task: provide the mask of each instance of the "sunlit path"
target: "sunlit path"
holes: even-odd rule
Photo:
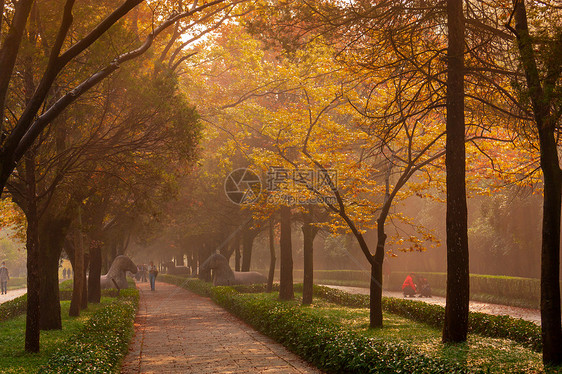
[[[121,373],[195,373],[199,374],[212,373],[321,373],[316,369],[311,367],[277,343],[257,332],[209,300],[186,290],[169,284],[156,282],[156,291],[151,292],[148,283],[138,283],[140,290],[140,304],[135,326],[135,334]]]

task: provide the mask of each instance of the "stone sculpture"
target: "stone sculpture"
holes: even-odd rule
[[[134,274],[137,273],[137,267],[130,258],[124,255],[120,255],[115,258],[107,274],[101,276],[100,281],[101,289],[107,289],[114,288],[123,289],[128,288],[128,283],[126,277],[126,272],[128,271]]]
[[[201,266],[200,272],[205,272],[210,269],[214,270],[213,281],[213,285],[218,286],[245,284],[267,283],[267,278],[258,272],[236,272],[231,269],[226,258],[220,254],[212,254]]]

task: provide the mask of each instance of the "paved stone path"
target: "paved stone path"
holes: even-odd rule
[[[7,294],[0,294],[0,304],[9,301],[18,297],[25,294],[28,290],[26,288],[22,288],[20,289],[12,290],[8,290]]]
[[[470,311],[476,312],[480,312],[495,315],[509,315],[516,318],[521,318],[539,325],[541,319],[540,310],[523,308],[489,303],[474,301],[471,300],[469,306]],[[369,294],[369,288],[338,286],[326,285],[326,286],[337,289],[356,294]],[[430,298],[410,298],[413,300],[426,302],[427,303],[445,306],[445,298],[434,296]],[[383,296],[399,298],[403,298],[403,294],[400,292],[385,291],[383,291]]]
[[[274,341],[257,332],[243,322],[216,305],[208,299],[173,285],[157,282],[155,292],[150,291],[148,283],[136,283],[140,291],[140,300],[139,311],[135,323],[135,334],[122,368],[122,373],[195,373],[199,374],[216,373],[321,373]]]

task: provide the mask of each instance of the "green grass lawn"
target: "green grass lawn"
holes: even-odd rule
[[[369,310],[365,308],[348,308],[319,299],[315,299],[313,305],[301,308],[309,314],[323,316],[363,335],[387,341],[407,343],[415,350],[428,356],[447,361],[459,363],[472,370],[494,373],[544,373],[541,354],[536,352],[508,339],[489,338],[476,335],[470,335],[467,343],[452,345],[442,345],[441,340],[441,330],[389,313],[384,313],[384,327],[380,329],[369,329]],[[262,294],[257,297],[276,299],[277,293],[271,294]]]
[[[80,317],[69,317],[68,313],[70,301],[61,301],[63,330],[42,331],[40,340],[41,352],[37,354],[24,353],[25,325],[25,320],[26,316],[22,315],[0,323],[0,373],[36,373],[40,366],[46,363],[50,355],[73,334],[77,332],[90,317],[97,310],[111,302],[112,298],[102,298],[101,304],[89,304],[88,309],[81,311]]]

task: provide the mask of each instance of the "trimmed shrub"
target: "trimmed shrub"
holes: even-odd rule
[[[538,309],[540,305],[540,280],[533,278],[471,274],[470,281],[471,300],[487,302],[520,307]],[[315,282],[339,285],[363,287],[369,287],[370,272],[363,270],[314,270],[314,276]],[[439,296],[445,296],[446,288],[446,273],[438,272],[415,272],[415,274],[424,276],[431,285],[433,294]],[[408,272],[392,272],[388,279],[385,278],[384,288],[392,291],[401,291],[401,286]],[[303,270],[294,270],[294,280],[302,281]]]
[[[11,300],[0,304],[0,322],[4,321],[22,314],[26,313],[27,302],[27,296],[26,294]]]
[[[37,373],[115,373],[119,372],[121,362],[128,349],[128,345],[133,333],[133,325],[138,305],[138,290],[127,289],[121,291],[121,296],[114,302],[97,311],[77,334],[73,335],[65,344],[55,351],[44,366]]]
[[[164,274],[160,274],[157,276],[157,280],[168,283],[181,287],[188,289],[202,296],[211,297],[211,290],[213,286],[211,283],[208,283],[195,278],[188,278],[179,276]]]
[[[506,305],[538,309],[540,306],[540,279],[528,278],[471,274],[470,277],[470,296],[472,300],[495,303],[500,303]],[[446,286],[446,273],[419,272],[418,275],[423,275],[429,282],[435,295],[445,296]],[[393,291],[400,291],[403,282],[407,274],[406,272],[393,272],[390,277],[387,288]]]
[[[541,327],[532,322],[508,316],[499,316],[476,312],[469,312],[469,332],[480,335],[495,338],[506,338],[520,343],[538,352],[542,351]],[[383,297],[382,303],[385,311],[439,328],[443,328],[445,310],[442,306],[430,304],[420,301]],[[331,302],[350,307],[369,307],[369,295],[350,294],[346,292],[324,286],[315,286],[314,291],[315,296]]]
[[[72,290],[73,288],[73,279],[69,279],[64,281],[59,284],[59,289],[62,290],[69,289],[67,290]]]

